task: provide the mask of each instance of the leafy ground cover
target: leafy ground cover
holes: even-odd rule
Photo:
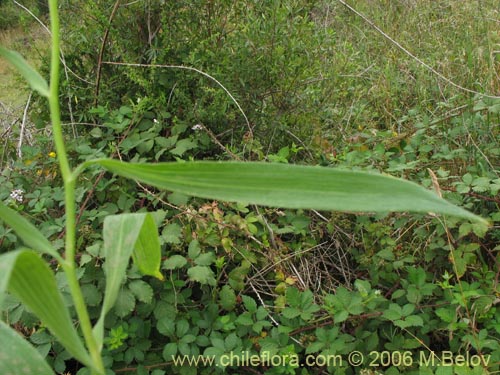
[[[498,10],[495,2],[419,2],[359,1],[354,5],[373,25],[339,2],[303,1],[259,3],[227,2],[130,3],[113,9],[114,2],[63,2],[64,57],[73,74],[64,75],[61,101],[71,156],[74,163],[109,154],[126,161],[217,160],[263,160],[379,171],[412,180],[491,221],[490,228],[455,219],[423,214],[354,215],[316,211],[273,209],[197,199],[124,180],[100,171],[82,179],[77,198],[79,276],[92,319],[98,319],[104,291],[101,230],[104,216],[121,212],[156,211],[161,232],[163,281],[141,278],[133,265],[119,293],[117,303],[105,324],[105,364],[110,373],[167,374],[257,373],[261,374],[382,373],[476,374],[498,372],[500,361],[499,264],[499,100],[480,94],[498,94]],[[59,249],[63,230],[61,179],[50,139],[40,132],[35,143],[23,145],[23,159],[10,157],[10,168],[2,168],[0,198],[35,222]],[[33,342],[58,373],[87,374],[20,303],[9,295],[4,318]],[[226,353],[275,356],[282,362],[224,366],[220,361]],[[201,354],[219,361],[219,366],[174,363],[172,356]],[[0,226],[1,251],[16,248],[19,239],[5,226]],[[48,112],[40,100],[30,116],[41,129],[47,123]],[[167,65],[197,67],[219,81],[233,96],[233,101],[213,79],[191,71],[161,67]],[[356,351],[364,357],[361,366],[353,367],[348,356]],[[413,58],[374,28],[374,24],[408,50]],[[336,363],[304,362],[310,358],[339,358]],[[61,272],[56,281],[64,294],[69,291]],[[3,148],[11,156],[16,143],[14,139]],[[460,354],[470,359],[466,366],[456,362]],[[139,66],[109,64],[105,61],[144,64]]]

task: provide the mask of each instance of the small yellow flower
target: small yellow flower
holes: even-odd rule
[[[56,153],[53,151],[52,151],[47,155],[51,158],[55,158],[56,157]]]

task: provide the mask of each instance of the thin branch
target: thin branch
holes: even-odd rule
[[[100,85],[102,66],[102,61],[104,53],[105,46],[107,42],[108,37],[112,22],[120,4],[120,0],[117,0],[114,5],[108,21],[108,25],[105,31],[101,46],[98,57],[98,61],[95,87],[94,100],[94,106],[97,108]]]
[[[18,145],[17,150],[17,154],[20,160],[21,158],[22,160],[22,146],[23,142],[26,123],[29,105],[30,105],[32,94],[32,92],[30,92],[24,111],[23,116],[23,120],[22,120],[20,132]]]

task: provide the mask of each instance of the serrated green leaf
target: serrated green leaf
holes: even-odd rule
[[[142,280],[135,280],[131,282],[130,282],[128,286],[130,290],[138,300],[142,302],[147,304],[151,303],[153,296],[153,289],[149,284]]]
[[[196,265],[203,266],[208,266],[214,263],[216,259],[215,254],[212,252],[207,252],[209,253],[204,253],[199,255],[194,261]]]
[[[68,310],[58,289],[53,272],[36,252],[25,250],[20,250],[0,255],[0,299],[7,289],[18,298],[31,310],[74,357],[87,366],[92,366],[92,362],[75,329]]]
[[[167,316],[159,319],[156,326],[159,333],[165,336],[172,337],[174,336],[175,332],[175,323],[172,317]]]
[[[114,311],[117,316],[122,318],[124,317],[134,310],[135,306],[135,298],[132,292],[125,288],[120,290],[117,296],[116,301],[114,305]]]
[[[181,242],[180,238],[182,234],[182,229],[177,223],[173,223],[165,226],[163,230],[161,235],[163,239],[166,243],[175,244],[180,244]]]
[[[3,375],[16,375],[20,374],[20,368],[26,374],[49,375],[54,375],[53,371],[38,351],[30,344],[18,333],[1,320],[0,322],[0,373]]]
[[[195,259],[200,255],[201,251],[200,245],[198,240],[192,240],[189,245],[188,250],[188,257],[192,259]]]
[[[198,283],[214,286],[216,285],[216,280],[213,272],[209,267],[203,266],[195,266],[188,269],[187,273],[190,280],[193,281],[200,282]]]
[[[413,304],[418,304],[420,301],[422,296],[421,295],[418,289],[413,285],[409,285],[407,290],[407,294],[406,296],[408,301]]]
[[[301,314],[301,312],[299,309],[291,307],[286,307],[282,312],[283,316],[288,319],[292,319],[295,318]]]
[[[295,287],[291,287],[286,289],[286,300],[287,304],[293,307],[297,307],[300,306],[301,302],[301,295],[299,290]]]
[[[240,314],[236,320],[234,321],[239,325],[247,326],[251,326],[254,324],[254,320],[253,320],[251,315],[249,312],[245,312],[241,314]]]
[[[308,345],[306,349],[306,354],[309,354],[318,352],[324,348],[325,344],[325,342],[321,341],[317,341]]]
[[[396,320],[392,323],[396,326],[404,329],[410,327],[411,325],[411,323],[406,321],[407,320]]]
[[[334,314],[334,320],[337,324],[342,322],[346,320],[349,316],[349,315],[348,311],[344,310],[340,310],[342,311],[336,311]]]
[[[164,269],[171,270],[179,268],[181,268],[187,264],[187,259],[184,257],[180,255],[173,255],[164,261],[163,266]]]
[[[189,139],[182,139],[178,141],[177,140],[176,146],[174,149],[170,150],[170,153],[175,154],[173,155],[181,156],[187,151],[196,147],[197,147],[197,142]]]
[[[162,163],[153,164],[141,163],[133,164],[107,159],[100,159],[86,162],[86,165],[97,164],[112,172],[159,188],[203,198],[250,203],[277,207],[364,212],[408,211],[426,213],[430,212],[459,217],[487,224],[487,221],[467,211],[444,200],[433,192],[411,182],[386,175],[321,167],[304,166],[275,163],[241,162],[206,162]]]
[[[454,321],[456,316],[456,313],[455,308],[451,307],[451,308],[442,307],[438,309],[436,309],[436,315],[440,317],[443,322],[450,323]]]
[[[242,300],[246,310],[251,313],[253,313],[257,311],[257,305],[255,300],[249,296],[243,295],[242,298]],[[266,316],[268,315],[266,311]]]
[[[242,343],[241,339],[234,333],[230,333],[225,339],[225,347],[228,352],[235,351],[233,350],[242,344]]]
[[[413,315],[405,318],[405,322],[411,326],[423,326],[423,320],[422,318],[418,316]]]
[[[100,317],[94,328],[94,335],[99,346],[102,346],[104,331],[104,319],[106,315],[116,302],[122,283],[125,277],[130,258],[132,255],[142,273],[163,279],[159,269],[161,261],[161,251],[155,222],[153,217],[147,213],[139,213],[135,214],[124,214],[107,216],[104,221],[103,236],[103,254],[105,261],[103,267],[106,278],[106,286],[104,299]],[[131,306],[131,299],[127,298],[118,311],[125,313]],[[133,298],[131,291],[129,295]]]
[[[195,341],[196,341],[196,336],[195,336],[191,334],[187,334],[183,336],[182,336],[179,342],[183,344],[189,344]]]
[[[221,307],[227,311],[231,311],[235,308],[236,302],[236,295],[233,289],[228,285],[224,285],[221,289],[219,295],[219,302],[221,306]]]
[[[102,297],[101,293],[95,285],[91,284],[85,284],[81,286],[82,293],[84,297],[85,301],[88,306],[95,306],[99,305],[102,299]]]
[[[176,336],[179,338],[183,337],[188,331],[189,329],[189,323],[187,320],[183,319],[180,320],[176,322]]]
[[[165,360],[168,361],[172,361],[174,356],[177,354],[177,348],[178,350],[177,343],[169,343],[164,347],[162,355]]]
[[[402,309],[401,308],[401,313],[403,316],[407,316],[411,314],[414,310],[415,312],[415,305],[409,303],[405,305],[404,305]]]
[[[401,310],[399,307],[399,310],[394,308],[390,308],[389,306],[389,309],[385,310],[381,316],[389,320],[394,321],[401,318],[402,316]]]
[[[18,213],[0,202],[0,218],[11,227],[27,246],[32,249],[39,252],[49,254],[59,261],[59,263],[63,263],[64,261],[51,244],[36,227]]]
[[[43,96],[48,98],[50,94],[49,88],[47,83],[44,79],[36,70],[31,67],[28,63],[19,53],[0,47],[0,55],[10,62],[19,72],[25,79],[32,89],[38,92]]]

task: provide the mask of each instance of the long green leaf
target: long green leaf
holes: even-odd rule
[[[140,271],[144,274],[164,279],[159,270],[161,262],[161,251],[157,228],[153,216],[147,213],[109,215],[104,219],[103,233],[105,262],[103,266],[106,278],[106,289],[100,318],[94,328],[94,335],[100,347],[103,341],[103,330],[104,318],[116,301],[122,283],[126,275],[126,271],[132,255]]]
[[[54,375],[54,373],[39,352],[19,334],[2,321],[0,321],[0,374],[5,375],[33,374],[40,375]]]
[[[122,176],[137,180],[159,188],[205,198],[230,201],[236,201],[277,207],[343,211],[354,212],[372,212],[407,211],[450,215],[487,224],[486,220],[446,201],[433,192],[411,182],[386,175],[365,172],[341,170],[330,168],[269,163],[241,162],[189,162],[183,163],[131,164],[108,159],[93,160],[90,164],[98,164],[110,171]]]
[[[87,366],[92,366],[92,362],[81,341],[74,327],[68,310],[58,289],[53,272],[37,253],[29,250],[19,250],[0,255],[0,297],[7,290],[18,297],[33,313],[39,317],[43,324],[47,326],[52,333],[74,357]]]
[[[0,219],[13,228],[16,233],[23,241],[26,245],[34,250],[51,255],[60,262],[63,261],[61,257],[53,247],[50,242],[46,239],[36,227],[15,211],[0,202]]]
[[[0,47],[0,56],[4,57],[8,61],[16,67],[19,72],[26,80],[31,87],[35,90],[39,92],[42,96],[49,97],[50,94],[48,84],[41,75],[26,62],[26,61],[19,53]]]

